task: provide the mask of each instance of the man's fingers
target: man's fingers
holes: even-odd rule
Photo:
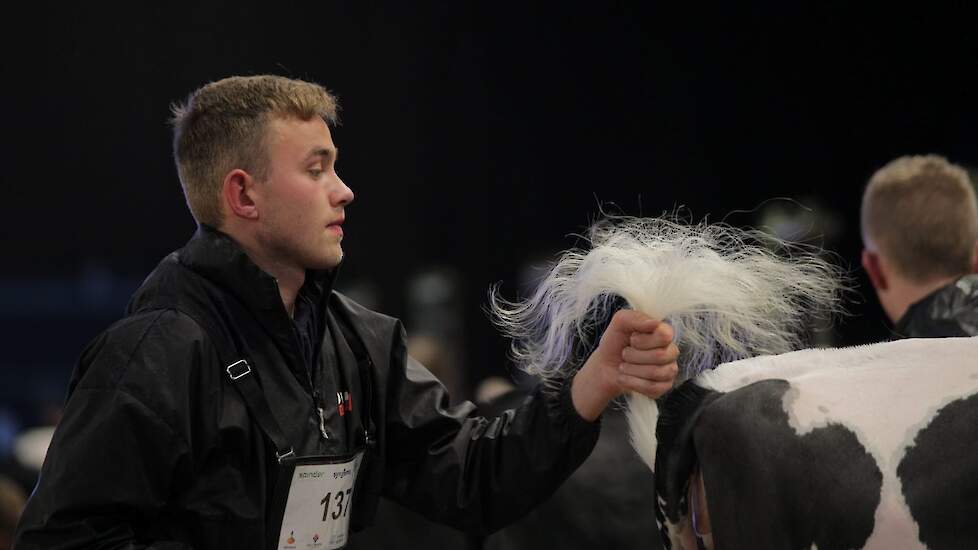
[[[622,348],[618,371],[618,384],[621,390],[635,392],[656,398],[664,394],[672,388],[678,373],[677,361],[679,350],[673,342],[674,332],[670,325],[633,310],[621,310],[614,315],[605,336],[615,335],[613,341]]]
[[[655,329],[651,332],[634,331],[630,334],[629,341],[629,345],[634,348],[641,349],[651,349],[664,347],[673,341],[674,331],[668,323],[661,322],[656,325]]]
[[[609,326],[609,330],[615,330],[624,334],[629,335],[634,332],[652,333],[662,322],[635,310],[623,309],[615,313]]]
[[[659,365],[639,364],[623,363],[619,365],[619,373],[630,378],[638,378],[658,382],[667,382],[672,383],[678,374],[678,365],[674,362],[669,364]]]
[[[674,343],[667,346],[650,349],[638,349],[630,346],[623,349],[622,354],[622,358],[623,362],[639,365],[663,365],[674,362],[678,359],[679,352],[677,347]]]
[[[625,390],[640,393],[653,398],[657,398],[664,394],[672,388],[672,381],[664,382],[652,381],[624,374],[619,374],[619,385]]]

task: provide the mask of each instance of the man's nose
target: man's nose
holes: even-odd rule
[[[350,203],[354,200],[355,196],[351,188],[345,184],[345,182],[337,175],[337,180],[339,185],[334,194],[334,203],[337,205],[345,205]]]

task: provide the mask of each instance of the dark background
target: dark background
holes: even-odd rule
[[[747,7],[695,6],[663,9],[647,3],[525,4],[320,2],[297,4],[97,7],[90,3],[27,7],[31,15],[10,16],[4,25],[2,272],[0,276],[0,407],[8,424],[27,426],[40,420],[39,403],[61,401],[69,373],[82,346],[121,314],[129,293],[164,255],[182,245],[194,231],[171,161],[167,106],[208,81],[235,74],[274,73],[322,82],[340,97],[343,123],[333,134],[342,151],[340,173],[357,194],[345,224],[347,257],[338,285],[414,327],[410,286],[417,276],[435,270],[450,277],[463,312],[456,327],[463,337],[456,363],[465,369],[464,392],[488,374],[504,373],[506,343],[494,332],[483,310],[488,286],[501,281],[504,295],[515,296],[527,266],[580,242],[573,236],[599,215],[599,205],[631,215],[657,215],[684,205],[691,217],[757,226],[762,208],[774,204],[798,211],[803,204],[823,245],[854,271],[859,267],[858,205],[863,184],[874,170],[897,155],[938,152],[963,165],[978,165],[978,118],[973,81],[978,49],[974,14],[952,4],[895,11],[893,3],[871,8],[824,2],[807,5],[757,4]],[[862,296],[835,328],[836,345],[864,343],[887,337],[888,328],[864,278],[856,271]]]

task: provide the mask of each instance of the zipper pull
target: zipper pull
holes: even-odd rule
[[[319,418],[320,423],[319,425],[320,431],[322,435],[325,440],[329,440],[330,438],[325,426],[325,416],[324,411],[321,407],[317,407]]]

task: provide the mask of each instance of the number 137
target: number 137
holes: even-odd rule
[[[350,498],[352,487],[344,492],[339,490],[334,496],[332,492],[328,492],[322,500],[320,504],[324,506],[323,521],[327,521],[330,517],[335,520],[347,515],[351,499]],[[334,511],[330,512],[331,505],[330,501],[333,496]]]

